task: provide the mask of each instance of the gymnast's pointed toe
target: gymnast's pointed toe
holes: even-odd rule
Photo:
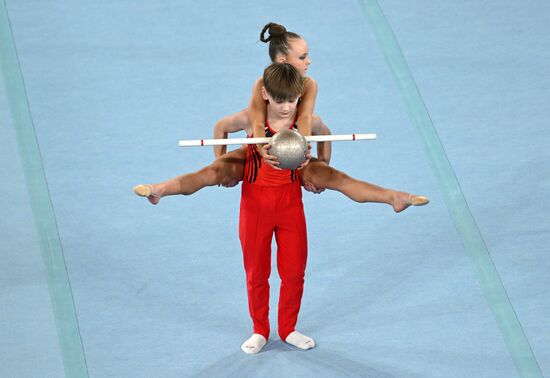
[[[153,186],[149,185],[140,184],[133,187],[133,190],[136,195],[144,197],[149,197],[152,193],[152,187]]]
[[[426,205],[430,202],[428,198],[424,196],[421,196],[411,195],[409,199],[409,203],[414,206],[422,206]]]

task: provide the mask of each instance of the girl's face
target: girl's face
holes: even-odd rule
[[[300,72],[302,76],[306,75],[308,67],[311,63],[309,56],[308,48],[307,44],[305,40],[301,38],[297,39],[292,39],[287,42],[289,46],[287,55],[279,55],[276,62],[282,63],[286,63],[290,64],[296,68]]]

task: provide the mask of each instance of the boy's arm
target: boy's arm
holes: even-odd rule
[[[298,130],[302,135],[307,136],[312,135],[312,125],[311,127],[312,116],[315,104],[318,88],[316,81],[309,77],[306,81],[305,86],[304,93],[298,108],[298,117],[297,122]]]
[[[223,139],[227,138],[229,133],[238,132],[236,131],[246,130],[248,125],[248,118],[245,111],[241,111],[241,112],[225,117],[216,123],[214,127],[214,139]],[[216,159],[227,152],[227,146],[214,146],[214,153]]]

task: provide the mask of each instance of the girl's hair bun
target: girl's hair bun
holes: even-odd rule
[[[265,25],[261,32],[260,37],[260,41],[264,42],[266,43],[275,38],[280,38],[284,36],[286,32],[286,28],[282,25],[275,23],[267,23],[269,24]],[[267,30],[269,33],[269,35],[266,39],[264,35]]]

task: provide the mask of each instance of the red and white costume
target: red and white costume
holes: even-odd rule
[[[263,335],[267,340],[270,332],[269,316],[269,278],[271,270],[271,241],[274,233],[277,244],[277,266],[281,282],[278,315],[278,334],[284,341],[288,335],[295,330],[302,297],[307,256],[307,234],[302,199],[301,185],[296,170],[275,170],[265,163],[255,145],[248,145],[240,208],[239,234],[243,253],[250,315],[254,325],[254,332]],[[271,136],[275,133],[269,126],[266,119],[266,136]]]

